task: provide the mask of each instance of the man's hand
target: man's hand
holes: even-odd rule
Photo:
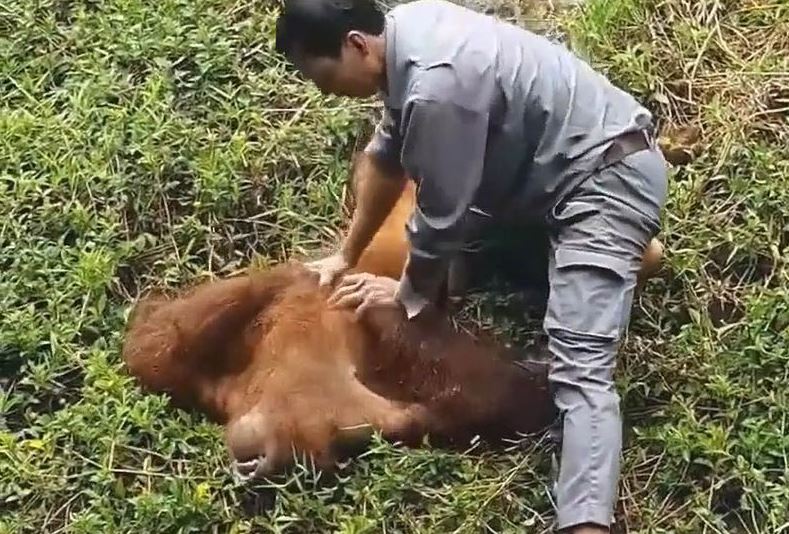
[[[342,253],[336,253],[322,259],[307,263],[306,267],[319,275],[319,285],[322,286],[330,285],[339,276],[343,274],[351,268],[351,266]]]
[[[366,273],[347,275],[342,280],[329,299],[329,305],[335,308],[348,307],[355,308],[355,314],[357,318],[361,317],[364,311],[372,307],[397,307],[401,306],[397,296],[399,282],[389,277],[377,276]]]
[[[383,165],[374,157],[362,153],[355,168],[353,182],[357,200],[356,206],[349,230],[339,252],[317,261],[306,263],[307,268],[320,275],[319,285],[324,286],[332,284],[336,278],[354,267],[400,196],[406,183],[406,177],[401,167],[393,168],[389,165]]]

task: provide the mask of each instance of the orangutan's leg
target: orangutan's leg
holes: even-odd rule
[[[643,285],[647,280],[656,274],[660,267],[663,255],[664,249],[663,245],[657,238],[653,238],[648,245],[643,254],[640,270],[637,274],[637,281],[639,286]]]
[[[374,431],[379,431],[384,439],[409,443],[417,442],[427,430],[427,413],[425,408],[418,404],[400,403],[389,400],[379,395],[354,378],[350,383],[348,391],[350,396],[344,413],[340,415],[338,431],[338,439],[345,444],[351,444],[355,441],[369,439]]]
[[[338,457],[361,450],[369,441],[375,431],[380,431],[384,439],[414,444],[421,438],[426,427],[424,409],[418,405],[401,405],[377,395],[354,378],[343,385],[341,396],[336,390],[327,392],[326,396],[310,398],[314,405],[291,406],[287,412],[278,413],[276,418],[259,405],[226,426],[225,441],[233,459],[233,470],[240,479],[254,479],[273,475],[288,467],[294,460],[293,454],[309,457],[320,470],[332,470]]]
[[[233,470],[240,479],[249,479],[258,478],[269,475],[279,470],[288,462],[290,451],[287,442],[291,441],[282,437],[282,430],[271,414],[264,411],[258,404],[246,413],[228,423],[225,427],[225,442],[233,461]]]

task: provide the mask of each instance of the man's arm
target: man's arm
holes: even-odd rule
[[[333,282],[337,276],[356,266],[362,254],[395,204],[405,185],[405,175],[400,162],[401,140],[398,129],[387,108],[370,142],[355,164],[353,181],[356,187],[356,205],[349,230],[338,252],[320,260],[306,264],[309,268],[319,274],[319,282],[322,287]]]
[[[418,99],[411,102],[404,116],[406,127],[403,142],[403,153],[408,171],[421,179],[417,195],[417,206],[407,228],[411,248],[398,291],[398,296],[410,319],[418,314],[427,304],[435,302],[446,276],[449,259],[462,247],[469,210],[480,184],[483,170],[489,124],[488,113],[469,109],[448,99]]]
[[[406,178],[400,159],[402,148],[402,140],[396,123],[389,109],[384,107],[384,113],[371,139],[358,160],[353,179],[357,187],[356,205],[349,230],[341,248],[341,254],[350,267],[355,266],[364,251],[390,212],[403,190]]]
[[[402,193],[406,180],[404,172],[398,161],[396,164],[385,160],[375,153],[365,152],[360,157],[355,171],[354,182],[358,184],[356,204],[350,227],[341,248],[341,253],[349,266],[355,266],[364,251]]]

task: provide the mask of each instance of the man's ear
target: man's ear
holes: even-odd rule
[[[346,36],[346,41],[364,55],[368,55],[370,51],[367,37],[364,33],[354,30],[347,33]]]

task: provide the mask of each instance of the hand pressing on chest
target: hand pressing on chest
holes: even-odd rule
[[[330,297],[328,302],[331,307],[337,309],[347,308],[353,309],[357,318],[361,317],[366,310],[373,308],[397,308],[401,306],[397,298],[399,282],[388,277],[375,275],[367,273],[358,273],[343,277]]]

